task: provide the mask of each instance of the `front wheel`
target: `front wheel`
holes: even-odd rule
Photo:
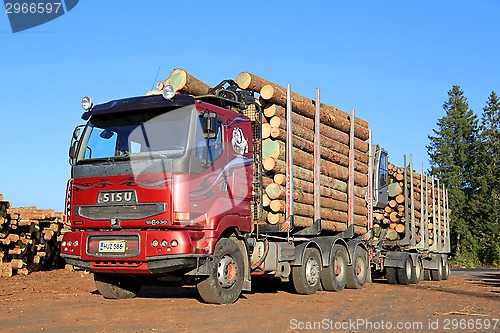
[[[315,248],[307,248],[304,253],[302,265],[298,266],[294,266],[292,269],[292,281],[295,289],[297,293],[302,294],[313,294],[319,290],[321,282],[320,279],[321,263],[321,259],[319,251]]]
[[[221,304],[230,304],[235,302],[239,297],[242,291],[244,276],[244,259],[239,247],[232,239],[220,239],[216,245],[209,269],[209,276],[198,282],[196,286],[201,297],[206,303]]]
[[[98,290],[104,298],[111,299],[124,299],[131,298],[135,297],[137,293],[140,289],[140,285],[132,278],[124,275],[116,274],[98,273],[94,273],[94,281]]]
[[[367,280],[367,277],[369,273],[368,255],[366,250],[359,246],[354,251],[353,261],[351,266],[348,266],[346,284],[347,288],[355,289],[359,289],[363,288]]]

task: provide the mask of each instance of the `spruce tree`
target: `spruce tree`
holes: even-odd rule
[[[477,216],[480,222],[477,226],[478,236],[478,256],[481,262],[487,265],[500,264],[500,157],[500,101],[495,92],[491,92],[486,105],[483,110],[480,129],[479,138],[478,161],[476,169],[476,178],[478,182],[478,189],[476,195],[478,204],[476,208]]]
[[[446,115],[437,121],[437,129],[433,130],[435,136],[429,136],[430,144],[426,147],[430,158],[430,173],[447,186],[449,195],[449,206],[452,211],[450,225],[452,250],[461,252],[465,255],[475,252],[476,240],[474,236],[474,217],[471,213],[471,207],[475,205],[471,200],[472,193],[476,192],[477,186],[474,178],[477,146],[478,117],[468,107],[467,99],[459,86],[455,85],[448,93],[448,99],[443,105]]]

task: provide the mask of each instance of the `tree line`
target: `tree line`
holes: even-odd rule
[[[457,263],[467,266],[500,266],[500,99],[494,91],[489,95],[480,117],[469,108],[467,100],[460,86],[456,85],[448,92],[448,98],[443,105],[446,114],[438,120],[437,127],[429,137],[430,143],[427,147],[430,165],[430,173],[444,182],[448,189],[451,218],[450,224],[452,253]]]

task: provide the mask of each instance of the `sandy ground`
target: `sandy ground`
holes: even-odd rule
[[[96,291],[92,275],[79,271],[56,270],[9,278],[0,278],[0,332],[236,332],[307,332],[311,331],[334,332],[500,332],[500,271],[457,271],[446,281],[432,282],[426,280],[415,286],[389,285],[383,280],[377,281],[360,290],[345,290],[339,293],[321,292],[308,296],[293,294],[291,286],[270,279],[253,281],[253,293],[244,293],[238,302],[232,305],[208,305],[200,302],[195,288],[152,287],[144,288],[135,299],[123,300],[106,300]]]

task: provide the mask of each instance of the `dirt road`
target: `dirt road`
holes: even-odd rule
[[[254,282],[254,293],[245,293],[236,304],[225,306],[209,305],[199,302],[195,288],[145,287],[135,299],[123,300],[106,300],[96,291],[91,274],[58,270],[0,279],[0,332],[233,332],[308,332],[314,327],[316,331],[337,332],[460,332],[500,332],[500,271],[458,272],[447,281],[432,282],[426,281],[411,286],[389,285],[382,280],[374,282],[361,290],[345,290],[339,293],[319,292],[314,295],[304,296],[292,293],[290,287],[270,280]]]

